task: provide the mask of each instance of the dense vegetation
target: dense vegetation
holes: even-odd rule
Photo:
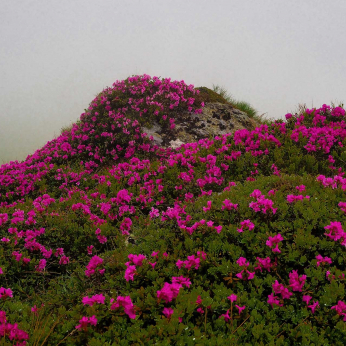
[[[174,131],[174,115],[183,110],[200,113],[206,101],[191,84],[143,75],[116,82],[97,96],[76,124],[22,162],[11,162],[0,167],[0,338],[4,345],[297,345],[344,345],[346,340],[345,264],[346,226],[346,179],[344,175],[346,164],[346,125],[344,108],[324,105],[318,109],[306,109],[303,114],[286,114],[286,120],[261,125],[255,131],[241,130],[234,133],[183,145],[176,150],[159,148],[141,130],[142,125],[150,126],[154,118],[168,131]]]

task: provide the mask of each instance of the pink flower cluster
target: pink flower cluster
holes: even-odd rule
[[[13,297],[13,293],[11,289],[9,288],[5,289],[7,288],[1,287],[0,290],[0,299],[12,298]]]
[[[102,295],[102,294],[99,294],[95,295],[90,298],[88,296],[84,297],[83,296],[82,302],[84,305],[88,305],[92,306],[96,303],[101,304],[105,304],[105,296]]]
[[[293,270],[290,274],[289,272],[289,281],[290,285],[289,285],[292,289],[293,291],[297,291],[301,292],[306,280],[306,275],[302,275],[299,277],[297,270]]]
[[[241,257],[237,260],[237,264],[242,268],[243,268],[241,272],[236,274],[236,277],[243,280],[250,280],[254,278],[255,274],[255,272],[251,272],[247,270],[248,265],[249,267],[249,262],[247,262],[246,258],[242,257]]]
[[[90,317],[83,316],[81,320],[79,320],[79,323],[81,323],[74,328],[78,329],[81,329],[85,331],[87,330],[89,324],[95,326],[96,326],[97,322],[97,319],[95,315],[94,315]]]
[[[97,267],[103,263],[103,259],[95,255],[90,259],[89,263],[86,267],[85,275],[88,277],[89,277],[94,274]],[[104,273],[105,269],[99,269],[99,273],[102,275]]]
[[[296,195],[294,195],[290,194],[292,195],[287,195],[287,201],[288,203],[292,203],[297,201],[302,200],[305,198],[306,199],[310,199],[310,196]]]
[[[244,232],[245,229],[248,229],[250,231],[254,229],[255,227],[255,226],[251,221],[247,219],[248,220],[245,220],[240,223],[241,227],[238,229],[236,230],[240,233]]]
[[[263,269],[265,269],[269,272],[274,265],[275,267],[275,263],[271,263],[271,261],[270,257],[263,258],[256,257],[256,259],[258,262],[257,267],[254,268],[254,270],[260,270],[262,272]]]
[[[330,233],[325,233],[326,236],[335,241],[342,240],[341,243],[341,245],[346,246],[346,231],[345,233],[343,229],[341,223],[337,221],[333,221],[329,223],[331,224],[324,227]]]
[[[302,301],[306,303],[308,307],[308,309],[309,307],[314,315],[314,313],[317,307],[319,307],[319,303],[318,301],[314,301],[313,304],[309,305],[308,305],[310,301],[312,298],[312,297],[308,295],[304,295],[302,299]]]
[[[7,323],[6,315],[5,311],[0,311],[0,337],[3,341],[5,345],[5,336],[7,336],[11,342],[17,341],[15,345],[13,346],[26,346],[26,340],[30,339],[29,338],[29,334],[26,332],[18,328],[18,324],[17,323],[13,324]]]
[[[231,209],[237,210],[238,206],[238,204],[234,204],[229,200],[227,199],[223,201],[223,205],[224,204],[221,209],[224,210],[233,210]]]
[[[135,308],[134,304],[133,304],[130,296],[124,296],[126,297],[120,296],[118,296],[116,301],[115,303],[113,297],[110,301],[112,305],[109,309],[114,310],[120,307],[123,307],[125,312],[131,320],[136,318]]]
[[[142,266],[143,264],[143,262],[146,258],[146,256],[141,254],[137,255],[133,254],[129,254],[128,257],[131,260],[127,262],[124,264],[128,267],[126,268],[124,278],[125,276],[126,281],[132,281],[134,280],[134,276],[137,272],[136,270],[136,266]]]
[[[279,243],[284,240],[281,234],[278,234],[273,237],[269,236],[268,240],[266,241],[266,245],[272,248],[272,252],[277,253],[281,253],[281,251],[278,247]]]
[[[180,288],[184,287],[183,286],[182,284],[177,283],[173,283],[171,284],[167,282],[165,282],[164,285],[164,287],[160,290],[157,291],[157,298],[163,300],[167,303],[170,302],[178,296]]]
[[[188,260],[183,261],[179,259],[176,263],[176,265],[179,269],[184,268],[188,270],[192,269],[190,268],[198,269],[200,265],[201,259],[204,260],[206,259],[206,253],[202,251],[198,251],[197,253],[197,257],[195,257],[195,255],[188,256],[187,259]]]
[[[266,214],[268,210],[272,210],[272,213],[275,214],[277,210],[277,208],[273,208],[274,201],[265,198],[265,195],[262,194],[260,190],[256,189],[250,194],[250,197],[256,198],[256,202],[251,202],[248,207],[252,208],[255,212],[260,212],[260,211],[265,214]]]
[[[331,309],[335,309],[335,310],[339,316],[343,316],[343,321],[346,321],[346,303],[342,301],[339,300],[337,304],[337,305],[331,307]]]
[[[234,303],[237,299],[237,295],[233,294],[230,295],[232,296],[227,297],[231,302],[231,309],[228,309],[225,314],[223,314],[218,318],[224,318],[225,322],[232,320],[233,316],[232,317],[233,305],[233,301]],[[245,310],[246,306],[240,306],[236,304],[235,306],[237,307],[239,315],[241,315],[242,311]],[[229,314],[231,310],[231,317]]]
[[[318,255],[316,256],[317,262],[316,266],[318,267],[322,264],[323,265],[327,263],[330,264],[332,264],[332,259],[326,256],[327,257],[320,256],[322,255]]]

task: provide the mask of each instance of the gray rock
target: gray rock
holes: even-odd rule
[[[198,114],[187,112],[178,112],[174,114],[175,122],[175,129],[171,129],[163,130],[161,126],[157,123],[153,123],[151,128],[143,127],[143,132],[147,133],[148,137],[153,136],[153,144],[166,148],[169,147],[176,149],[185,143],[195,142],[201,139],[206,138],[213,137],[224,134],[233,133],[238,130],[243,129],[253,130],[258,125],[254,120],[249,118],[246,113],[234,108],[230,104],[214,103],[208,103],[204,106],[202,114]]]

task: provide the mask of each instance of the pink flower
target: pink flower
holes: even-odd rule
[[[267,241],[266,240],[266,245],[272,248],[272,251],[277,253],[281,253],[281,252],[278,247],[279,242],[283,241],[283,236],[282,238],[281,234],[278,234],[273,237],[270,237],[270,235]],[[272,247],[275,246],[275,248]]]
[[[159,210],[154,208],[153,206],[151,209],[151,212],[149,214],[151,219],[158,217],[159,217],[160,213],[159,215]]]
[[[128,315],[130,319],[135,319],[136,317],[134,306],[131,300],[131,297],[129,296],[123,297],[118,295],[117,300],[114,304],[113,302],[114,300],[115,299],[111,299],[111,303],[113,303],[109,309],[114,310],[120,307],[124,307],[124,312]]]
[[[79,322],[80,324],[75,327],[77,329],[83,329],[85,331],[87,330],[88,324],[90,324],[96,326],[97,322],[97,320],[95,315],[94,315],[89,318],[84,316]]]
[[[152,252],[151,256],[153,257],[157,257],[159,252],[159,251],[154,252],[156,251]]]
[[[241,313],[246,307],[245,304],[243,307],[237,306],[239,305],[234,305],[238,308],[239,312],[239,316]]]
[[[89,255],[92,255],[92,250],[94,247],[95,246],[91,245],[87,247],[87,251]]]
[[[131,254],[129,254],[128,257],[132,263],[136,266],[142,266],[143,264],[143,262],[146,258],[146,256],[142,254],[137,255]]]
[[[205,212],[211,210],[211,207],[212,201],[207,201],[207,207],[203,207],[203,211]]]
[[[166,307],[164,308],[162,313],[168,318],[166,319],[170,319],[174,312],[175,311],[171,308],[168,308]]]
[[[240,228],[236,230],[241,233],[242,231],[243,233],[244,229],[248,229],[250,231],[254,229],[255,227],[255,226],[251,221],[247,219],[247,220],[242,221],[241,224],[241,228]]]
[[[337,305],[331,307],[331,309],[335,309],[338,315],[343,316],[344,316],[343,321],[346,321],[346,304],[342,301],[338,301]]]
[[[190,279],[188,278],[186,278],[182,276],[178,277],[172,277],[172,283],[179,284],[188,288],[190,287],[191,283]]]
[[[124,276],[127,282],[128,281],[134,281],[134,276],[137,272],[136,270],[136,266],[133,265],[129,265],[125,271],[125,275]]]
[[[227,323],[231,318],[229,315],[229,311],[228,309],[226,313],[221,315],[219,318],[224,317],[224,319]]]
[[[276,280],[272,285],[272,287],[274,291],[275,294],[281,294],[283,300],[284,299],[289,299],[293,294],[282,284],[281,284]]]
[[[302,287],[304,286],[306,279],[306,275],[302,275],[299,277],[297,272],[298,271],[294,270],[290,273],[289,272],[289,277],[290,287],[292,287],[292,290],[302,292]]]
[[[9,288],[7,289],[3,287],[1,287],[0,290],[0,299],[5,299],[9,297],[11,298],[13,297],[13,293],[11,289]]]
[[[224,204],[221,209],[223,210],[227,209],[225,210],[233,210],[231,209],[237,210],[238,204],[234,204],[229,200],[227,199],[223,201],[223,205]]]
[[[316,266],[318,267],[322,264],[323,265],[327,263],[330,264],[332,264],[332,262],[331,258],[327,257],[324,257],[324,258],[320,255],[318,255],[316,256],[317,262]]]
[[[36,267],[35,265],[35,270],[38,272],[42,272],[45,268],[46,264],[46,260],[45,259],[41,259],[39,262],[39,263]]]
[[[164,286],[161,290],[157,291],[157,298],[160,299],[165,300],[166,303],[170,302],[178,296],[179,292],[179,291],[182,286],[181,284],[174,283],[170,284],[166,282],[165,281]]]
[[[62,265],[64,264],[65,265],[69,263],[69,257],[63,256],[60,258],[59,264]]]
[[[316,301],[311,305],[308,305],[308,308],[311,308],[313,315],[314,313],[316,308],[319,307],[319,303],[320,302]]]
[[[242,266],[247,267],[249,266],[249,262],[247,262],[246,258],[242,257],[240,257],[236,262],[239,266],[244,267]]]
[[[101,294],[97,294],[99,295],[95,295],[90,298],[88,296],[84,297],[83,296],[82,302],[84,305],[88,305],[92,306],[96,303],[101,304],[105,304],[105,297]]]
[[[268,295],[268,298],[267,303],[271,305],[273,309],[273,306],[274,304],[279,306],[283,306],[283,304],[281,304],[279,298],[274,295],[275,294],[272,294]]]
[[[262,273],[262,269],[266,269],[269,273],[272,266],[274,266],[274,263],[271,263],[271,261],[270,257],[267,257],[263,259],[258,257],[256,259],[258,262],[258,266],[255,268],[253,269],[257,270],[257,269],[261,271]]]
[[[235,302],[237,299],[237,295],[233,294],[232,294],[228,297],[227,297],[231,302]]]
[[[214,227],[218,234],[220,234],[222,230],[222,226],[220,225],[218,226],[216,226]]]
[[[304,295],[302,299],[302,301],[306,303],[307,305],[309,302],[312,298],[312,297],[308,295]]]
[[[89,277],[95,273],[95,271],[96,267],[103,263],[103,259],[95,255],[90,259],[89,263],[86,267],[85,275],[88,277]]]
[[[149,264],[152,266],[153,270],[157,262],[152,262],[148,261],[148,265]]]
[[[214,223],[213,221],[208,221],[207,224],[208,227],[212,227]]]

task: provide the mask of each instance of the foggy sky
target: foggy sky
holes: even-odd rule
[[[94,97],[106,87],[135,74],[145,74],[184,81],[188,84],[211,87],[215,84],[225,87],[235,99],[248,101],[261,114],[277,119],[295,110],[299,103],[306,103],[308,107],[320,107],[323,103],[346,102],[346,20],[346,0],[319,1],[315,0],[208,0],[126,0],[121,1],[111,0],[0,0],[0,164],[12,160],[22,160],[59,134],[62,127],[76,121]]]

